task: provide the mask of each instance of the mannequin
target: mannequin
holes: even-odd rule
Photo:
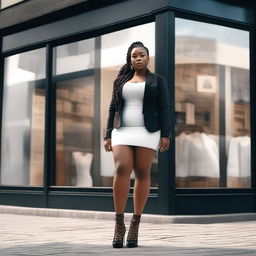
[[[92,187],[93,185],[92,178],[90,173],[90,169],[93,156],[93,154],[89,152],[85,152],[87,153],[77,151],[72,153],[72,156],[74,160],[76,168],[77,179],[76,180],[76,186],[83,187]]]

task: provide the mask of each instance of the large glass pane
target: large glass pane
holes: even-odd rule
[[[96,150],[92,140],[95,133],[93,130],[95,117],[94,116],[94,98],[95,78],[94,73],[95,43],[95,39],[88,39],[54,48],[54,52],[56,57],[56,66],[54,71],[56,84],[56,169],[54,185],[61,186],[71,186],[92,187],[94,170],[95,166],[93,160]]]
[[[56,48],[56,75],[65,74],[89,69],[93,69],[95,66],[95,48],[94,39],[90,39],[88,40],[84,40],[68,44],[63,45]]]
[[[146,24],[103,35],[101,38],[101,78],[100,76],[101,99],[101,152],[100,150],[102,186],[112,186],[115,169],[112,153],[104,151],[104,143],[103,136],[105,133],[106,124],[108,115],[108,109],[111,99],[113,87],[113,82],[117,75],[119,70],[126,62],[126,56],[128,48],[133,41],[141,41],[148,47],[150,55],[150,69],[153,73],[155,69],[155,23],[153,22]],[[151,186],[153,187],[158,186],[157,154],[156,154],[151,170]],[[131,178],[131,186],[133,186],[135,177],[132,171]]]
[[[249,32],[222,26],[176,18],[176,44],[175,49],[176,55],[175,62],[175,94],[176,100],[175,104],[176,112],[176,187],[250,187],[251,178],[250,169],[250,106],[249,83]]]
[[[6,57],[5,62],[3,105],[2,134],[1,157],[1,185],[20,185],[24,186],[31,185],[43,185],[44,153],[44,138],[45,106],[45,48]]]

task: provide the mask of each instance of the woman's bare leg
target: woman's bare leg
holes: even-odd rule
[[[150,189],[150,172],[152,163],[155,156],[156,152],[155,150],[149,148],[136,146],[135,148],[134,157],[134,171],[135,175],[134,192],[133,196],[134,204],[134,213],[137,215],[141,215],[142,212],[146,203],[147,199]]]
[[[116,214],[120,214],[124,213],[130,188],[130,176],[133,169],[134,159],[134,152],[132,147],[127,145],[117,145],[112,147],[112,148],[116,170],[116,171],[113,182],[113,188],[114,202],[115,210]]]

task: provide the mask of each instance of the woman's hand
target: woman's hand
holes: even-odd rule
[[[107,138],[103,141],[105,141],[104,145],[106,153],[107,152],[108,152],[112,151],[111,140],[111,138]]]
[[[170,138],[168,137],[161,137],[160,139],[159,148],[157,148],[161,151],[159,152],[162,152],[168,149],[170,144]]]

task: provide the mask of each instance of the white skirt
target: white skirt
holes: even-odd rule
[[[145,147],[150,148],[156,150],[158,150],[158,148],[160,140],[160,130],[153,132],[152,133],[147,131],[145,127],[121,127],[119,128],[114,128],[112,131],[111,137],[111,141],[112,147],[116,145],[131,145]]]

